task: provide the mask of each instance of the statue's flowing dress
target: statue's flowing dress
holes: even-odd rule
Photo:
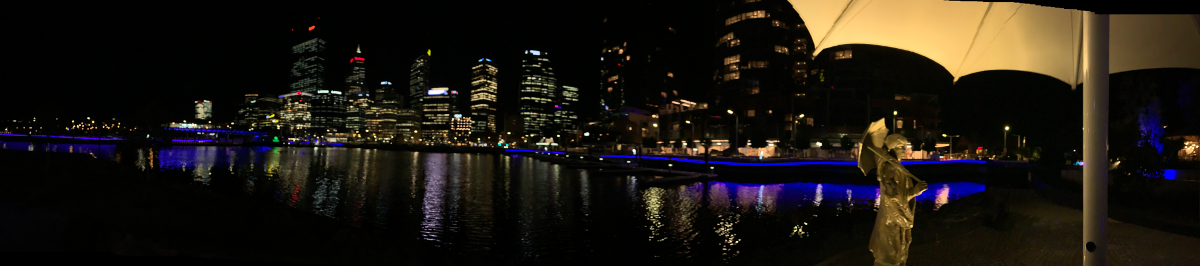
[[[912,191],[914,186],[913,178],[909,172],[902,167],[896,158],[876,147],[866,147],[878,155],[876,159],[878,168],[877,175],[880,184],[879,209],[870,241],[869,247],[876,259],[875,265],[905,265],[907,258],[909,244],[911,243],[911,229],[913,225],[913,213],[915,206],[915,197],[923,191]]]

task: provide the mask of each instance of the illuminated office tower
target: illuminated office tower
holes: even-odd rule
[[[806,106],[794,104],[802,95],[807,66],[813,45],[804,22],[787,0],[765,0],[757,1],[727,0],[718,2],[716,16],[712,19],[717,25],[713,43],[715,47],[712,64],[715,83],[713,102],[716,110],[731,110],[739,117],[742,130],[741,139],[782,139],[790,137],[793,125]],[[731,132],[729,136],[738,136]]]
[[[380,85],[371,93],[366,95],[370,97],[371,101],[378,104],[391,104],[395,105],[399,108],[401,108],[408,103],[404,101],[405,97],[402,93],[397,91],[391,82],[387,81],[382,81]]]
[[[409,108],[399,108],[397,114],[396,129],[397,133],[393,140],[394,143],[399,142],[413,142],[418,140],[421,136],[420,132],[422,124],[422,118],[418,114],[417,110]]]
[[[198,120],[211,120],[212,102],[207,100],[203,100],[201,101],[196,101],[195,108],[196,113],[195,118]]]
[[[291,135],[301,135],[309,133],[311,126],[312,116],[311,111],[313,94],[301,92],[296,92],[278,96],[282,105],[279,110],[278,119],[272,119],[272,123],[276,123],[277,129],[283,130],[284,134]]]
[[[497,68],[491,63],[491,59],[484,58],[479,60],[479,64],[473,68],[473,72],[471,98],[471,120],[473,125],[471,127],[471,135],[478,137],[483,137],[492,136],[496,131],[496,125],[495,116],[497,100]]]
[[[351,60],[351,73],[346,80],[348,104],[346,108],[346,129],[351,132],[357,132],[363,127],[365,111],[370,103],[369,90],[366,86],[365,79],[365,60],[362,54],[360,47],[357,47],[355,56]]]
[[[240,128],[249,130],[269,128],[274,129],[275,123],[270,122],[273,119],[277,119],[276,115],[280,107],[280,99],[271,96],[259,97],[258,94],[247,94],[246,98],[238,112],[238,116],[234,124]]]
[[[425,140],[434,143],[447,143],[454,138],[451,134],[451,120],[454,114],[458,113],[456,104],[458,93],[445,87],[441,87],[428,90],[422,102],[423,128],[422,132]]]
[[[451,139],[454,143],[467,142],[470,132],[472,125],[472,121],[470,117],[464,116],[460,114],[454,114],[450,122],[451,126]],[[471,139],[468,141],[473,141],[476,139]]]
[[[421,103],[425,95],[430,89],[430,64],[431,50],[428,50],[426,54],[418,57],[414,62],[410,70],[409,98],[407,108],[416,109],[419,111],[423,108]]]
[[[682,97],[694,92],[678,87],[675,77],[683,67],[681,64],[683,41],[677,32],[679,24],[687,25],[671,7],[678,6],[680,1],[666,0],[643,0],[641,1],[617,1],[608,6],[598,32],[600,39],[600,97],[599,104],[589,102],[584,110],[591,111],[598,107],[602,109],[605,116],[620,112],[626,108],[635,108],[651,115],[658,113],[670,99]]]
[[[579,101],[578,94],[579,89],[572,86],[567,86],[563,85],[558,99],[558,103],[555,106],[555,115],[556,121],[560,126],[560,135],[567,136],[571,136],[576,135],[578,118],[576,113],[577,103]]]
[[[365,112],[364,119],[364,128],[354,136],[376,142],[390,142],[397,134],[397,120],[400,108],[392,104],[371,104]]]
[[[535,50],[526,50],[522,60],[522,72],[519,103],[521,115],[524,121],[524,130],[528,138],[530,134],[535,139],[539,139],[544,136],[552,136],[556,131],[552,128],[558,128],[553,124],[554,108],[554,102],[557,98],[556,92],[557,83],[545,53]]]
[[[328,53],[327,44],[323,38],[328,30],[326,26],[311,25],[306,28],[292,29],[301,42],[292,47],[292,53],[295,59],[291,71],[291,92],[299,92],[311,94],[311,100],[305,101],[312,105],[310,111],[311,117],[310,125],[311,133],[322,134],[330,130],[345,129],[346,106],[348,102],[341,87],[332,83],[337,77],[332,76],[333,69],[330,65],[332,58]]]

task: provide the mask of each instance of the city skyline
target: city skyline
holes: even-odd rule
[[[287,36],[305,19],[340,24],[333,27],[343,31],[337,34],[338,42],[329,41],[332,57],[345,65],[357,46],[371,54],[373,73],[366,78],[366,84],[377,84],[382,81],[406,84],[412,58],[431,50],[434,57],[432,86],[449,87],[463,91],[469,91],[471,66],[481,57],[492,58],[499,68],[518,69],[519,53],[528,49],[540,49],[556,52],[560,62],[578,65],[578,69],[559,74],[579,85],[590,79],[591,58],[588,47],[572,44],[590,41],[588,27],[600,18],[597,12],[543,17],[572,23],[537,23],[532,19],[506,19],[511,15],[488,12],[504,5],[485,4],[466,9],[431,3],[415,4],[399,3],[368,8],[328,4],[323,6],[278,8],[263,4],[252,4],[240,11],[201,6],[169,16],[153,15],[163,22],[154,25],[132,24],[118,18],[135,14],[117,7],[65,8],[45,17],[61,21],[92,21],[114,26],[94,38],[115,40],[102,45],[109,51],[102,54],[76,49],[57,49],[44,55],[56,61],[81,61],[85,65],[103,61],[113,62],[107,67],[81,72],[75,67],[66,70],[66,80],[97,80],[126,75],[112,70],[129,69],[121,58],[135,58],[135,54],[154,54],[159,66],[146,70],[148,82],[122,86],[128,93],[111,95],[94,90],[66,89],[77,92],[50,103],[2,100],[5,116],[64,116],[86,112],[93,116],[110,116],[130,120],[145,120],[152,124],[194,116],[194,110],[182,108],[183,103],[205,98],[214,102],[214,119],[233,121],[243,94],[280,95],[287,90],[288,69],[294,61],[288,60],[293,45]],[[457,10],[444,19],[457,20],[495,20],[486,27],[462,27],[453,23],[435,22],[433,14],[419,14],[395,20],[385,13],[401,9]],[[522,14],[551,13],[569,8],[563,3],[547,2],[518,12]],[[468,35],[513,40],[481,47],[468,45]],[[34,40],[25,50],[34,51],[56,46]],[[18,98],[49,97],[39,90],[14,95]],[[499,105],[516,106],[517,98],[507,99],[501,95]],[[161,33],[156,39],[146,38],[139,33],[149,31]],[[508,88],[517,89],[501,81],[500,95]],[[211,16],[233,18],[225,20],[203,19]],[[148,109],[160,110],[148,115],[138,115]],[[100,108],[93,102],[107,102],[108,107]],[[336,10],[356,9],[356,15]],[[347,67],[331,69],[337,72],[350,71]],[[169,42],[170,46],[143,44]],[[56,45],[73,46],[64,40]],[[19,28],[19,34],[33,33]],[[29,61],[36,65],[46,59]],[[94,13],[108,13],[103,16],[87,15]],[[542,32],[559,32],[552,36]],[[373,17],[362,13],[377,13]]]

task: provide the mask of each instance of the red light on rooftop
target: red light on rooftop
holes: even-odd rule
[[[308,30],[311,31],[315,28],[315,24],[314,26],[310,26]]]
[[[301,92],[298,92],[295,94],[300,95],[301,95]]]

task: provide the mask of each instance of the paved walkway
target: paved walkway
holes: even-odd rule
[[[919,220],[914,232],[914,240],[910,250],[909,265],[1078,265],[1082,263],[1082,211],[1053,204],[1039,197],[1031,190],[995,190],[993,194],[1008,198],[1009,219],[1004,223],[984,225],[990,213],[987,194],[972,198],[964,198],[965,202],[948,205],[936,216],[923,223]],[[1200,261],[1200,239],[1151,229],[1110,219],[1109,224],[1109,249],[1107,253],[1108,265],[1197,265]],[[872,265],[873,257],[863,242],[861,249],[844,252],[818,265]]]

